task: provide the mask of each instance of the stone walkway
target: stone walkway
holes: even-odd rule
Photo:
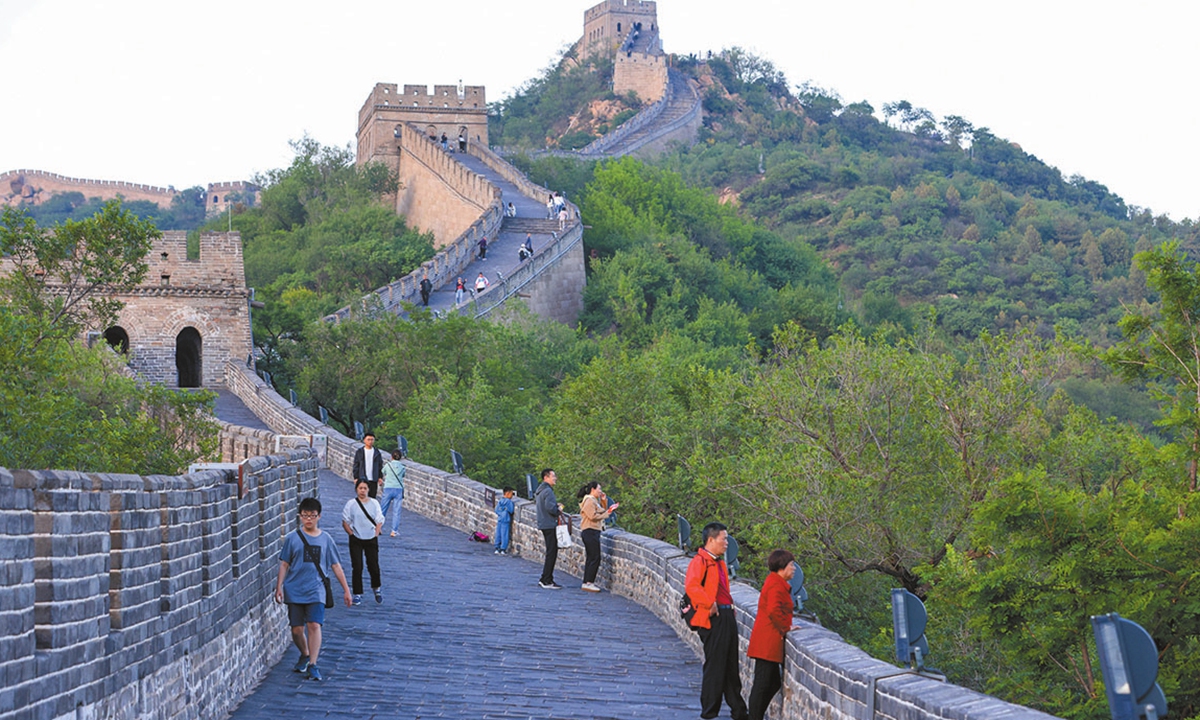
[[[554,592],[537,587],[541,564],[493,554],[491,544],[471,543],[464,534],[405,511],[398,538],[381,537],[384,602],[379,606],[367,594],[363,605],[348,609],[341,604],[328,611],[320,663],[325,682],[308,682],[290,670],[299,655],[292,646],[260,686],[231,716],[236,720],[320,718],[490,718],[690,719],[698,716],[701,663],[667,626],[634,602],[615,595],[582,593],[579,581],[558,570],[555,577],[565,588]],[[341,507],[351,498],[350,483],[322,470],[323,530],[335,533],[343,552],[346,546],[340,524]],[[348,551],[341,557],[349,580]]]
[[[503,281],[500,277],[510,277],[521,263],[518,254],[519,248],[526,238],[526,231],[506,229],[510,227],[518,228],[526,223],[506,220],[498,236],[490,237],[486,261],[475,258],[461,274],[468,288],[464,299],[469,302],[477,275],[482,271],[491,284],[489,291],[496,292]],[[531,199],[522,194],[515,185],[502,177],[478,158],[468,154],[453,153],[449,156],[501,189],[504,205],[512,202],[517,211],[517,221],[544,220],[546,214],[545,199]],[[454,306],[455,283],[453,279],[431,292],[430,309],[445,313]],[[552,241],[551,233],[544,231],[531,233],[535,252],[539,252]],[[556,222],[550,225],[557,228]]]

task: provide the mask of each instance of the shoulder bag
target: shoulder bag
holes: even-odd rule
[[[334,608],[334,602],[331,584],[330,580],[325,574],[319,562],[317,562],[310,551],[312,547],[305,538],[303,531],[297,529],[297,533],[300,537],[305,547],[305,560],[313,562],[323,583],[325,592],[325,601],[324,606],[327,608]]]

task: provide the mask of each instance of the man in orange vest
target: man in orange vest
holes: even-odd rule
[[[697,610],[690,623],[697,630],[703,643],[705,658],[703,666],[701,693],[701,718],[717,718],[723,697],[734,720],[748,720],[748,709],[742,697],[738,655],[738,632],[724,556],[728,543],[727,527],[714,521],[704,527],[702,533],[703,546],[697,551],[688,568],[685,581],[685,591]]]

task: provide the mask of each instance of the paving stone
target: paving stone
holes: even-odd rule
[[[694,718],[698,716],[701,663],[689,647],[651,613],[624,597],[581,592],[579,579],[555,572],[564,589],[550,592],[537,586],[541,564],[492,553],[492,545],[468,541],[466,534],[434,523],[414,513],[404,512],[398,538],[381,537],[380,557],[384,602],[378,606],[368,592],[361,607],[328,609],[319,666],[326,681],[314,684],[291,671],[298,652],[290,648],[253,694],[230,716],[235,720],[290,718],[591,718]],[[348,549],[340,523],[341,508],[351,496],[351,484],[326,471],[321,471],[322,528],[337,537],[348,581],[350,573]]]

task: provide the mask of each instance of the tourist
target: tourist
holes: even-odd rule
[[[426,272],[419,285],[420,291],[420,295],[422,300],[423,306],[427,307],[429,303],[429,298],[432,291],[432,284],[428,277],[428,273]]]
[[[749,712],[751,720],[762,720],[771,701],[782,687],[782,668],[785,636],[792,628],[792,613],[794,602],[791,593],[790,581],[796,570],[792,553],[782,549],[775,549],[768,557],[768,573],[760,592],[758,607],[749,642],[747,656],[755,659],[754,678],[749,697]]]
[[[444,131],[441,135],[440,140],[441,147],[444,151],[448,151],[448,138]]]
[[[480,272],[475,281],[475,290],[477,294],[485,291],[488,287],[490,283],[489,282],[482,272]]]
[[[513,218],[517,218],[517,212],[515,207],[513,203],[509,201],[506,212],[507,217]]]
[[[378,536],[382,532],[383,516],[378,501],[367,496],[368,486],[366,481],[361,480],[356,482],[355,489],[356,496],[345,504],[342,515],[343,527],[349,535],[349,546],[352,565],[353,605],[361,605],[363,590],[363,559],[365,554],[367,568],[369,572],[374,596],[377,603],[382,603],[381,578],[378,561]]]
[[[554,487],[557,479],[556,474],[552,469],[544,469],[541,475],[542,479],[534,494],[536,513],[536,525],[544,536],[546,548],[543,570],[538,585],[544,589],[561,589],[562,586],[555,582],[553,577],[558,551],[557,533],[558,519],[562,512],[563,506],[557,502]]]
[[[506,555],[511,539],[511,529],[515,511],[515,504],[513,499],[515,495],[515,489],[506,486],[503,490],[503,496],[497,503],[495,510],[497,517],[495,536],[495,554]]]
[[[725,525],[713,521],[704,527],[702,533],[703,544],[689,564],[685,581],[685,591],[696,610],[690,624],[697,630],[703,644],[704,654],[701,694],[701,718],[716,718],[720,711],[723,696],[734,720],[745,720],[749,717],[747,707],[741,695],[742,688],[739,674],[737,621],[733,610],[728,577],[724,556],[728,543],[728,533]]]
[[[458,144],[460,153],[467,153],[467,138],[464,132],[460,132],[458,136]]]
[[[604,522],[617,508],[620,503],[615,503],[610,506],[598,482],[592,481],[584,485],[576,495],[580,501],[581,535],[586,557],[583,576],[582,590],[590,592],[601,592],[600,587],[595,584],[601,560],[600,537]]]
[[[561,206],[558,212],[559,228],[560,231],[564,230],[568,219],[568,212],[565,206]]]
[[[530,233],[527,233],[526,240],[525,238],[524,247],[526,248],[528,256],[532,256],[533,252],[533,243],[532,238]]]
[[[462,304],[466,288],[464,279],[460,276],[456,280],[455,297],[455,304]]]
[[[378,484],[382,477],[383,456],[381,452],[374,447],[375,435],[371,432],[367,432],[363,437],[364,446],[356,451],[352,469],[352,479],[356,481],[361,480],[368,483],[369,490],[368,495],[372,498],[377,497]]]
[[[280,554],[280,564],[274,598],[276,603],[286,603],[293,642],[301,654],[293,669],[296,673],[306,673],[310,680],[321,681],[322,677],[317,665],[322,642],[322,629],[327,602],[332,602],[332,597],[327,598],[329,573],[333,572],[342,587],[346,606],[351,606],[352,599],[333,538],[318,527],[322,506],[318,499],[310,497],[300,500],[299,509],[301,528],[285,537]]]
[[[385,522],[388,514],[394,503],[395,511],[392,517],[390,537],[396,537],[399,525],[402,504],[404,496],[404,481],[407,469],[402,460],[403,455],[400,449],[394,449],[391,454],[391,459],[383,466],[383,502],[381,508],[381,517]]]
[[[486,256],[488,247],[488,240],[486,236],[482,236],[478,242],[479,252],[478,256],[480,260],[486,260]]]

